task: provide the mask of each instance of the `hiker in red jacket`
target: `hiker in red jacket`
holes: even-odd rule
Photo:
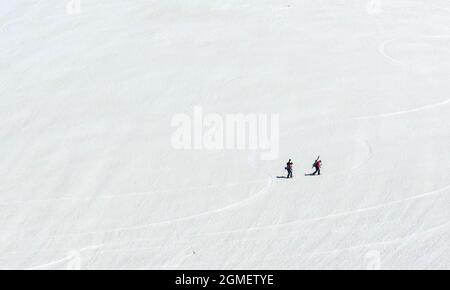
[[[316,173],[319,175],[320,175],[320,170],[322,165],[322,161],[320,160],[320,156],[319,156],[314,163],[313,166],[315,168],[315,172],[313,173],[312,174],[312,175],[316,175]]]

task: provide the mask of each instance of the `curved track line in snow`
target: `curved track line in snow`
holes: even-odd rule
[[[255,199],[265,194],[273,184],[273,178],[270,176],[267,177],[265,186],[255,194],[248,197],[244,199],[223,207],[206,211],[201,213],[179,218],[158,222],[141,225],[135,226],[117,228],[109,230],[99,231],[86,232],[70,234],[54,235],[54,237],[67,236],[75,236],[97,234],[103,234],[120,232],[125,231],[131,231],[138,230],[161,225],[174,223],[182,221],[190,220],[196,218],[218,213],[225,211],[242,206],[246,203]]]
[[[26,270],[36,270],[49,268],[56,265],[66,262],[67,262],[73,259],[73,257],[69,255],[66,256],[66,257],[53,261],[40,265],[29,268]],[[76,252],[81,253],[84,251],[89,250],[91,250],[103,247],[103,245],[92,245],[94,246],[89,246],[76,251]]]
[[[450,103],[450,99],[445,100],[445,101],[420,107],[415,108],[413,109],[400,111],[396,112],[386,113],[368,116],[365,116],[353,118],[350,120],[364,120],[378,118],[390,117],[407,114],[426,110],[446,105]]]
[[[72,258],[70,257],[67,257],[57,260],[44,264],[30,268],[26,269],[27,270],[39,270],[49,268],[55,265],[61,264],[65,262],[70,260]]]
[[[317,251],[307,252],[298,255],[274,257],[267,260],[274,260],[289,257],[299,257],[311,255],[338,253],[339,252],[351,250],[376,246],[393,244],[412,240],[414,238],[419,237],[446,227],[450,224],[450,220],[442,224],[420,232],[413,233],[404,237],[397,238],[378,242],[367,243],[354,246],[350,247],[340,248],[332,250],[326,251]]]
[[[360,139],[360,143],[361,141],[367,147],[368,151],[368,156],[364,161],[357,165],[351,168],[350,170],[353,171],[357,170],[361,168],[369,162],[373,157],[373,148],[371,144],[368,140],[364,139]]]
[[[64,198],[46,199],[39,199],[24,201],[0,202],[0,206],[8,206],[16,204],[39,203],[51,202],[64,201],[76,201],[89,202],[93,200],[102,199],[127,198],[133,196],[143,196],[169,192],[180,191],[192,191],[196,190],[222,188],[232,187],[239,186],[247,184],[260,183],[266,180],[260,179],[262,180],[247,181],[243,182],[229,183],[222,185],[209,185],[193,187],[172,189],[157,190],[144,192],[138,192],[122,194],[112,195],[104,195],[87,197],[83,198],[71,197]]]
[[[392,39],[390,40],[384,41],[384,42],[380,44],[378,48],[378,52],[385,58],[389,60],[391,62],[396,65],[400,65],[404,66],[405,64],[402,62],[392,57],[387,53],[386,52],[386,46],[391,43],[397,40],[398,39]]]
[[[255,194],[248,197],[244,199],[223,207],[211,210],[206,211],[198,214],[188,216],[165,221],[147,224],[138,226],[134,226],[118,228],[110,230],[72,234],[77,236],[80,235],[85,235],[107,233],[111,233],[125,231],[130,231],[143,229],[154,226],[159,226],[159,225],[175,223],[213,214],[219,213],[225,211],[238,207],[242,206],[246,203],[266,194],[273,185],[274,179],[271,175],[265,172],[264,174],[267,176],[266,183],[262,189]],[[248,160],[250,166],[258,167],[257,166],[255,158],[257,158],[253,151],[249,156],[250,156]],[[58,236],[69,236],[67,235],[55,235]]]
[[[450,189],[450,184],[448,186],[432,191],[399,200],[394,201],[381,204],[374,206],[357,209],[319,217],[315,218],[294,220],[289,222],[257,227],[248,228],[244,229],[229,231],[219,232],[204,234],[208,236],[211,235],[229,234],[234,233],[249,231],[265,230],[270,229],[274,229],[292,225],[297,224],[313,222],[341,217],[345,216],[374,210],[401,203],[426,197],[431,196],[444,191]]]
[[[390,39],[383,42],[378,46],[378,52],[385,58],[394,64],[404,66],[407,65],[403,62],[389,55],[386,51],[386,46],[394,42],[399,42],[401,38],[396,38],[394,39]],[[428,36],[422,36],[416,37],[419,39],[441,39],[450,38],[450,35],[430,35]]]
[[[264,260],[268,261],[282,259],[288,257],[302,257],[306,256],[328,254],[335,253],[352,250],[377,246],[384,245],[399,243],[405,243],[410,241],[421,236],[431,233],[444,228],[450,224],[450,220],[442,224],[420,232],[413,233],[404,237],[381,241],[361,244],[355,246],[340,248],[324,251],[316,251],[306,252],[301,254],[285,256],[279,256],[266,259]],[[165,247],[165,245],[157,245],[159,246],[141,247],[125,247],[100,250],[97,254],[102,253],[139,251],[143,251]],[[48,268],[52,266],[60,264],[70,260],[72,257],[67,257],[62,259],[31,268],[32,269],[37,269]],[[86,250],[92,249],[103,248],[103,244],[99,246],[93,246],[80,250],[80,252]],[[185,243],[179,243],[178,247],[181,249],[186,249]],[[242,239],[245,240],[263,240],[261,239],[253,239]],[[187,254],[183,257],[189,257],[193,254]],[[231,242],[236,242],[234,241],[228,241]]]

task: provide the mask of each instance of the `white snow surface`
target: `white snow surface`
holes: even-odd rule
[[[442,0],[319,1],[251,0],[80,0],[80,10],[67,9],[68,0],[0,0],[0,269],[449,269],[450,262],[450,2]],[[190,113],[197,104],[209,113],[280,114],[280,156],[274,161],[260,161],[256,153],[246,150],[175,150],[171,144],[171,118],[178,113]],[[304,176],[319,153],[324,165],[321,177]],[[294,179],[276,178],[285,174],[283,169],[289,157],[294,161]]]

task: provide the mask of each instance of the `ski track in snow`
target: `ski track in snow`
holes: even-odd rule
[[[450,99],[445,100],[445,101],[433,104],[406,110],[395,112],[378,114],[369,116],[356,117],[351,119],[352,120],[365,120],[379,118],[383,118],[390,117],[407,114],[413,113],[426,110],[431,109],[449,104],[450,103]]]
[[[279,228],[298,224],[305,223],[315,222],[328,219],[332,219],[345,216],[374,210],[394,205],[399,204],[413,200],[431,196],[445,191],[446,190],[450,189],[450,184],[448,186],[432,191],[410,197],[377,205],[369,207],[362,208],[328,215],[315,218],[294,220],[289,222],[270,225],[258,227],[248,228],[237,230],[220,232],[210,233],[204,235],[217,235],[234,233],[238,233],[248,231],[255,231],[260,230],[275,229]]]
[[[437,226],[432,227],[429,229],[419,232],[415,232],[404,237],[403,237],[377,242],[366,243],[354,246],[341,248],[325,251],[318,251],[306,252],[299,255],[287,256],[271,258],[267,260],[286,258],[287,257],[302,257],[308,255],[319,255],[336,253],[358,249],[364,248],[368,248],[382,245],[382,246],[399,243],[406,243],[411,241],[414,239],[430,233],[433,233],[441,229],[445,229],[450,223],[450,220]]]
[[[266,194],[273,183],[273,176],[267,176],[266,183],[263,188],[256,193],[244,199],[223,207],[184,217],[169,220],[158,222],[135,226],[124,227],[118,228],[102,231],[97,231],[78,233],[70,234],[54,235],[54,237],[59,237],[87,235],[102,234],[119,232],[126,231],[131,231],[149,228],[149,227],[160,226],[165,224],[169,224],[176,223],[181,221],[185,221],[218,213],[243,206],[247,203],[260,197]]]
[[[166,224],[177,223],[177,222],[189,220],[218,213],[239,207],[243,206],[247,203],[266,194],[272,186],[275,178],[266,172],[263,173],[267,176],[266,183],[263,188],[256,193],[244,199],[223,207],[216,209],[210,210],[197,214],[179,218],[159,222],[136,226],[124,227],[103,231],[96,231],[65,235],[55,235],[55,237],[78,235],[82,235],[101,234],[118,232],[125,231],[144,229],[149,227],[158,226]],[[256,161],[253,151],[249,156],[249,164],[253,167],[258,167]]]
[[[448,186],[432,191],[406,198],[368,207],[323,216],[314,218],[293,220],[293,221],[271,225],[227,231],[209,233],[198,235],[195,237],[240,233],[248,231],[255,231],[281,228],[298,224],[314,222],[342,217],[345,216],[374,210],[418,199],[435,195],[444,191],[450,189],[450,184]],[[64,235],[55,235],[55,237],[77,236],[82,235],[100,234],[138,230],[160,225],[173,223],[190,219],[213,213],[214,211],[207,212],[196,215],[178,219],[155,223],[137,226],[119,228],[103,231],[97,231]],[[224,207],[215,211],[223,211]],[[267,186],[262,189],[262,192],[266,190]]]
[[[381,55],[394,64],[397,65],[405,66],[405,64],[401,61],[395,58],[390,56],[386,51],[386,46],[389,44],[400,40],[400,38],[397,38],[393,39],[387,40],[380,44],[378,48],[378,51]],[[438,38],[436,39],[443,38],[450,38],[450,35],[446,34],[442,34],[444,35],[424,35],[417,37],[420,38]],[[449,13],[450,9],[444,7],[440,7],[432,4],[432,3],[427,4],[432,6],[432,8]]]
[[[74,258],[69,255],[66,256],[66,257],[56,260],[40,265],[34,266],[26,270],[37,270],[46,269],[56,265],[58,265],[69,261]],[[80,254],[85,251],[97,249],[103,247],[103,245],[91,245],[93,246],[88,246],[83,248],[79,250],[76,250],[74,251]]]
[[[255,194],[245,199],[224,207],[185,217],[159,222],[136,226],[124,227],[103,231],[96,231],[80,233],[56,235],[53,237],[62,237],[73,236],[90,235],[110,233],[139,230],[161,225],[175,223],[209,215],[236,208],[236,207],[241,206],[245,203],[267,193],[272,186],[275,178],[267,173],[264,173],[267,175],[266,184],[262,189]],[[356,212],[365,211],[376,207],[360,209],[359,210],[346,212],[335,215],[333,215],[306,220],[297,220],[283,224],[278,224],[274,227],[284,226],[304,222],[317,221],[325,218],[336,217]],[[360,139],[359,141],[366,145],[368,149],[368,155],[367,159],[350,169],[351,172],[358,169],[365,165],[373,156],[372,147],[368,141],[364,139]],[[220,234],[240,232],[248,230],[256,230],[272,228],[274,225],[266,226],[233,231],[223,232],[209,233],[202,235],[197,236],[206,236]],[[256,169],[257,167],[256,154],[253,152],[249,154],[249,165]],[[205,189],[205,187],[193,187],[189,189]],[[329,176],[334,176],[340,175],[343,173],[334,173]],[[244,183],[233,183],[232,186],[243,184]],[[223,186],[208,186],[208,188],[214,187],[214,188]],[[129,195],[120,195],[124,197]],[[396,203],[400,201],[396,201],[391,203]],[[129,194],[133,196],[137,194]],[[390,203],[386,205],[392,204]]]
[[[378,50],[381,55],[388,60],[394,64],[403,66],[406,65],[402,62],[390,56],[386,51],[386,46],[391,43],[395,41],[396,41],[396,39],[393,39],[385,41],[379,45]]]
[[[415,232],[406,236],[388,240],[385,240],[377,242],[365,243],[354,246],[347,247],[324,251],[308,251],[295,255],[271,257],[263,260],[267,261],[276,260],[286,258],[294,258],[315,255],[320,255],[336,253],[353,250],[377,247],[400,243],[404,243],[405,244],[424,235],[435,232],[441,229],[445,229],[450,223],[450,220],[437,226],[435,226],[420,232]],[[145,251],[164,247],[165,245],[146,247],[128,247],[108,249],[101,250],[106,245],[96,245],[94,246],[89,246],[77,251],[80,253],[89,250],[101,249],[96,254],[115,252],[114,253],[120,252]],[[73,257],[68,256],[63,258],[30,268],[27,270],[35,270],[44,269],[70,261]],[[184,249],[191,250],[191,248],[185,246],[186,242],[182,242],[179,247]],[[183,255],[183,258],[191,257],[193,253]],[[166,268],[172,268],[172,266],[166,266]],[[262,239],[253,239],[257,241]]]
[[[400,42],[403,40],[400,38],[393,38],[395,39],[390,39],[385,41],[380,44],[378,48],[378,52],[385,58],[391,62],[396,65],[404,66],[408,65],[407,64],[391,56],[387,53],[386,48],[389,44],[391,44],[395,42]],[[443,39],[450,38],[450,35],[424,35],[426,36],[421,36],[415,38],[417,39]]]
[[[369,116],[355,117],[350,120],[365,120],[369,119],[391,117],[406,114],[413,113],[438,107],[446,105],[450,103],[450,98],[447,100],[433,104],[427,105],[421,107],[417,107],[412,109],[394,112],[377,114]],[[392,39],[385,41],[379,45],[378,50],[380,54],[391,62],[397,65],[405,66],[405,63],[391,56],[386,52],[386,48],[388,44],[395,42],[399,42],[401,41],[400,37],[395,39]],[[450,35],[427,35],[429,36],[424,36],[416,37],[419,39],[443,39],[450,38]],[[444,9],[442,8],[436,8],[439,9]]]
[[[0,202],[0,206],[8,206],[20,204],[39,203],[45,203],[65,201],[71,201],[75,202],[79,201],[83,202],[89,202],[95,200],[107,199],[122,198],[128,198],[134,196],[146,196],[164,193],[180,191],[191,191],[209,189],[225,188],[258,183],[265,181],[266,180],[255,180],[251,181],[239,182],[233,183],[229,183],[221,185],[210,185],[190,187],[169,189],[156,190],[139,192],[130,193],[93,196],[83,198],[71,197],[62,198],[46,199],[40,199],[20,201]]]
[[[129,227],[120,228],[108,231],[95,232],[76,234],[77,235],[84,235],[104,233],[110,233],[114,232],[121,231],[135,230],[149,227],[151,226],[169,223],[175,223],[181,221],[187,220],[206,215],[223,211],[242,205],[247,202],[267,193],[270,188],[273,184],[273,177],[266,173],[264,173],[268,175],[267,184],[260,190],[255,194],[245,199],[232,204],[225,207],[214,210],[204,212],[199,214],[177,219],[167,221],[158,223],[149,224],[141,226]],[[35,270],[44,268],[48,268],[65,262],[70,260],[72,258],[70,256],[60,259],[41,265],[30,268],[30,270]],[[87,250],[96,249],[103,247],[105,245],[97,245],[83,248],[77,251],[80,253]],[[254,154],[250,155],[249,164],[254,167],[258,167],[257,166]],[[156,247],[148,247],[143,249],[144,250],[155,248],[159,248],[158,246]],[[126,251],[130,251],[134,249],[129,249]],[[190,256],[189,254],[184,257]],[[137,249],[142,250],[142,248]]]

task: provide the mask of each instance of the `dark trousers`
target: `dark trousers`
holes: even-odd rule
[[[292,169],[287,169],[288,173],[287,178],[292,178],[293,176]]]
[[[316,170],[315,171],[313,174],[314,175],[316,175],[317,172],[319,176],[320,174],[320,168],[319,167],[315,167]]]

